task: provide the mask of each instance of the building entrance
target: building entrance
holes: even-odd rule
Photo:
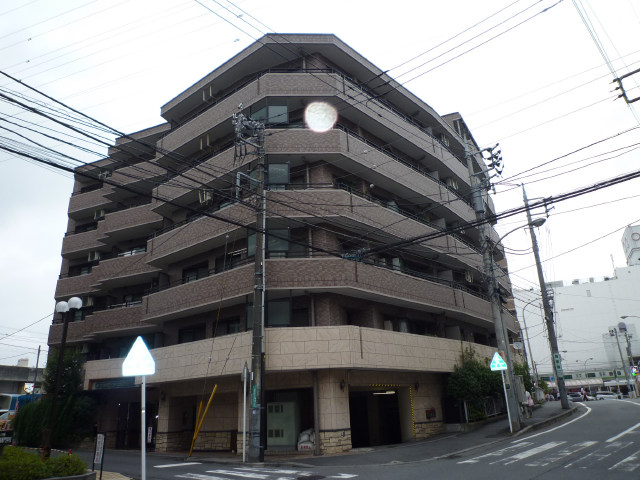
[[[352,446],[354,448],[400,443],[402,439],[400,417],[399,390],[390,389],[377,391],[356,391],[350,393],[349,400]]]

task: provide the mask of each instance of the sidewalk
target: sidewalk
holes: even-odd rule
[[[293,453],[285,454],[266,454],[264,466],[297,466],[301,467],[324,466],[351,466],[399,463],[422,462],[459,455],[465,452],[524,435],[566,420],[579,411],[578,405],[570,402],[569,410],[562,410],[560,401],[552,401],[535,408],[531,418],[524,420],[524,428],[512,435],[509,431],[509,423],[506,415],[491,421],[491,420],[470,431],[445,433],[423,440],[386,446],[354,449],[341,454],[317,456],[308,453],[300,454]],[[166,457],[168,461],[195,461],[213,463],[242,464],[242,455],[226,452],[196,452],[189,458],[182,452],[155,453],[150,451],[149,457]],[[121,475],[104,471],[102,480],[129,480]]]

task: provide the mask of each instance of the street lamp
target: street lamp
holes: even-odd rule
[[[527,349],[529,353],[531,360],[531,365],[533,369],[536,381],[537,385],[539,382],[537,368],[533,357],[533,353],[530,345],[528,331],[526,323],[525,314],[526,307],[532,304],[533,302],[538,300],[536,297],[526,304],[522,309],[522,317],[525,333],[527,345]]]
[[[593,360],[593,357],[590,357],[584,361],[583,364],[583,369],[585,377],[586,379],[586,365],[588,361]],[[580,362],[580,360],[576,360],[576,362]]]
[[[547,220],[543,218],[539,218],[524,225],[519,226],[502,235],[493,246],[485,249],[486,254],[484,259],[485,263],[485,272],[488,272],[489,277],[488,286],[488,295],[491,301],[492,312],[495,326],[496,338],[498,345],[498,349],[503,351],[505,355],[505,361],[507,365],[507,375],[511,388],[506,390],[508,412],[511,432],[518,431],[521,425],[520,415],[520,411],[513,386],[514,384],[513,362],[508,341],[508,335],[505,323],[502,318],[500,295],[494,268],[494,251],[506,236],[520,229],[529,227],[539,227]],[[488,237],[484,241],[488,243]],[[514,411],[514,415],[509,414]]]
[[[67,302],[61,301],[56,304],[55,311],[62,314],[63,320],[63,326],[60,346],[58,350],[58,355],[52,401],[48,427],[44,432],[43,458],[49,458],[51,450],[53,433],[57,416],[58,402],[62,372],[63,368],[64,354],[66,343],[69,319],[78,310],[82,307],[82,300],[77,297],[72,297]]]

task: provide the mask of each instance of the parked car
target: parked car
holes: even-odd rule
[[[596,392],[596,399],[598,400],[619,399],[620,397],[618,393],[607,391],[600,391]]]
[[[580,401],[584,401],[583,395],[579,392],[569,392],[567,395],[569,400],[572,401],[576,402]],[[587,401],[596,400],[596,397],[593,396],[589,394],[587,394]]]
[[[0,415],[0,431],[6,431],[11,430],[11,423],[12,421],[15,417],[16,411],[14,410],[9,410]]]

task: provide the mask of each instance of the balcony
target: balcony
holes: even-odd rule
[[[55,298],[62,298],[74,296],[81,296],[89,294],[96,290],[91,286],[95,282],[95,277],[92,270],[90,273],[82,275],[72,276],[71,277],[67,276],[62,277],[57,281],[55,293]]]
[[[480,357],[492,358],[495,348],[469,342],[352,326],[337,326],[333,327],[309,327],[266,329],[266,373],[305,371],[313,369],[391,370],[401,372],[413,371],[418,372],[451,373],[460,361],[460,356],[465,349],[473,348]],[[151,353],[156,363],[156,373],[146,378],[147,385],[201,378],[206,377],[239,376],[245,363],[250,363],[252,332],[246,332],[217,338],[153,349]],[[90,361],[85,364],[85,389],[90,389],[94,380],[122,377],[122,358],[108,360]]]
[[[143,298],[143,307],[144,311],[143,320],[155,323],[162,323],[177,318],[214,310],[220,306],[225,306],[245,302],[245,297],[252,294],[254,289],[254,264],[250,263],[232,270],[186,283],[151,294]]]
[[[163,219],[161,215],[153,211],[155,204],[151,203],[141,205],[129,208],[106,214],[103,221],[100,225],[100,231],[109,238],[109,243],[116,243],[120,240],[130,238],[143,238],[148,236],[155,230],[162,227]]]
[[[74,218],[79,218],[93,215],[94,210],[104,208],[112,202],[104,197],[105,195],[115,190],[115,187],[106,184],[101,188],[82,193],[78,192],[73,194],[69,202],[68,213],[69,217]]]
[[[350,231],[371,231],[371,238],[375,238],[377,231],[382,242],[388,242],[389,235],[395,237],[398,241],[419,236],[440,233],[442,228],[407,215],[395,208],[388,207],[379,202],[375,202],[362,196],[356,196],[344,190],[326,189],[315,189],[311,190],[279,191],[268,192],[268,209],[271,217],[300,218],[311,219],[320,216]],[[482,256],[479,249],[453,235],[443,235],[443,236],[422,242],[417,242],[414,248],[420,248],[425,252],[436,253],[454,258],[464,267],[482,270]],[[288,205],[305,205],[304,213]]]
[[[440,313],[444,311],[467,322],[487,328],[492,328],[493,322],[490,303],[484,296],[466,289],[462,285],[414,272],[405,273],[382,267],[340,259],[326,257],[309,259],[280,259],[268,260],[265,267],[267,288],[270,291],[282,290],[289,291],[329,292],[423,311]]]
[[[231,234],[231,241],[237,237],[242,237],[246,236],[246,231],[237,225],[249,225],[256,222],[256,213],[254,208],[238,204],[234,204],[211,213],[219,218],[202,217],[194,218],[188,221],[182,222],[157,234],[147,242],[147,263],[160,267],[210,250],[225,244],[225,235]],[[230,233],[239,230],[241,232],[234,235]],[[231,223],[223,219],[229,219],[234,223]]]
[[[95,311],[82,321],[68,323],[67,342],[71,344],[77,343],[90,342],[102,336],[117,336],[143,334],[158,327],[142,322],[142,304],[138,304],[113,306],[105,310]],[[50,326],[48,345],[55,345],[60,343],[62,331],[62,324],[58,323]]]
[[[105,237],[104,236],[99,228],[79,233],[67,233],[63,240],[61,253],[64,258],[78,258],[92,250],[96,250],[104,247],[104,243],[99,240]]]
[[[138,285],[146,282],[150,284],[152,278],[161,270],[145,263],[145,252],[133,254],[128,253],[126,254],[111,258],[104,258],[100,260],[98,264],[93,267],[91,279],[93,288],[98,289],[109,289],[118,288],[130,285]]]

